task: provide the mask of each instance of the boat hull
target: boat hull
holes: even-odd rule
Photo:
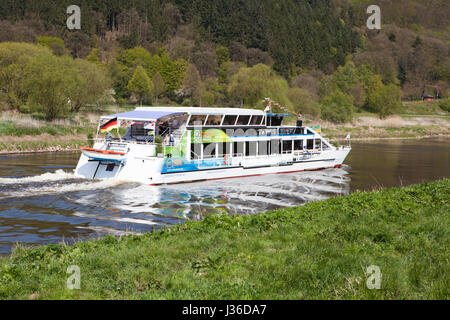
[[[278,174],[340,167],[350,151],[350,148],[339,148],[339,149],[323,152],[318,155],[295,157],[291,155],[276,155],[247,158],[216,159],[213,166],[202,166],[184,163],[180,167],[174,159],[171,166],[167,166],[167,158],[149,157],[135,155],[131,152],[123,162],[117,162],[94,160],[82,155],[75,174],[86,178],[105,179],[113,179],[138,182],[152,185],[180,183],[246,177],[270,174]]]

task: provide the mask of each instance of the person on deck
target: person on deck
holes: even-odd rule
[[[166,134],[163,140],[163,144],[166,146],[169,145],[169,136],[167,135]]]

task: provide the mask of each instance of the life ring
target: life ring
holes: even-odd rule
[[[228,155],[224,155],[223,160],[224,165],[229,165],[230,163],[230,159]]]

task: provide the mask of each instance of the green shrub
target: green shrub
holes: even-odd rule
[[[446,98],[448,99],[444,99],[440,101],[439,102],[439,106],[443,111],[450,112],[450,98]]]
[[[338,88],[330,94],[324,97],[321,102],[321,118],[335,123],[343,123],[351,121],[353,118],[354,109],[353,102],[353,97],[342,92]]]

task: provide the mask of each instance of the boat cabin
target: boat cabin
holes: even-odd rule
[[[164,157],[180,157],[190,160],[201,160],[211,158],[238,157],[250,157],[319,151],[331,148],[330,144],[310,128],[304,127],[299,120],[295,126],[282,126],[283,120],[289,114],[273,113],[266,113],[261,110],[234,108],[163,107],[140,107],[132,111],[102,117],[99,129],[103,128],[101,124],[117,119],[117,138],[109,137],[110,141],[117,143],[158,144],[156,137],[161,137]]]

